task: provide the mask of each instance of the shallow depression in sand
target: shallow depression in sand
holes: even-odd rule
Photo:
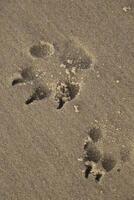
[[[84,159],[88,161],[92,161],[97,163],[101,158],[101,154],[99,150],[97,148],[93,143],[88,142],[84,147],[84,149],[86,153]]]
[[[93,128],[91,129],[90,129],[89,133],[88,133],[93,142],[97,142],[101,139],[102,135],[100,128]]]
[[[116,161],[112,155],[107,153],[106,153],[103,158],[102,161],[102,165],[104,169],[108,172],[112,170],[115,166],[116,165]]]
[[[35,101],[42,100],[48,98],[50,94],[50,90],[49,92],[48,88],[44,88],[43,86],[38,86],[40,87],[36,87],[33,92],[31,96],[25,101],[25,105],[26,103],[27,105],[33,103]]]
[[[68,82],[59,82],[57,85],[56,90],[55,99],[58,103],[58,105],[57,109],[61,109],[64,105],[66,102],[70,101],[76,97],[79,91],[79,84]]]
[[[40,42],[37,44],[33,45],[30,49],[30,53],[33,57],[38,58],[45,58],[53,55],[55,51],[54,46],[48,42]]]

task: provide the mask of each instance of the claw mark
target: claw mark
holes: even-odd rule
[[[98,183],[99,182],[102,176],[102,173],[98,172],[96,175],[95,179]]]
[[[21,78],[16,78],[18,79],[14,79],[12,82],[12,86],[13,86],[17,84],[24,83],[24,80]]]
[[[75,98],[79,91],[79,85],[77,84],[66,82],[60,82],[57,84],[56,91],[55,100],[58,101],[58,105],[57,109],[61,109],[67,101],[70,101]]]
[[[37,89],[36,87],[32,95],[26,100],[25,104],[27,104],[27,105],[32,103],[32,102],[36,100],[37,102],[37,100],[41,100],[47,98],[49,94],[50,90],[48,93],[48,89],[46,90],[45,91],[44,87],[38,87]]]
[[[36,78],[35,74],[33,72],[32,68],[30,67],[26,68],[25,68],[20,71],[19,77],[14,79],[12,82],[12,86],[14,86],[14,85],[27,82],[32,81]]]
[[[57,108],[57,109],[61,109],[65,103],[62,99],[63,98],[59,98],[59,104]]]
[[[91,175],[92,166],[90,165],[88,166],[86,166],[85,173],[85,178],[88,178],[89,176],[90,173]]]

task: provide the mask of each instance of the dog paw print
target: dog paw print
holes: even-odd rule
[[[51,93],[57,105],[57,109],[59,110],[63,108],[67,102],[69,102],[75,99],[80,92],[80,80],[78,74],[77,76],[77,71],[79,74],[79,70],[86,70],[90,68],[92,66],[93,62],[91,56],[89,56],[85,50],[79,46],[74,45],[74,43],[69,41],[64,43],[62,51],[57,48],[55,48],[54,44],[48,42],[40,41],[30,47],[29,50],[30,56],[35,59],[43,59],[43,62],[46,64],[47,68],[44,72],[49,74],[50,72],[51,71],[55,73],[59,70],[61,70],[60,66],[64,66],[64,70],[63,68],[61,74],[57,73],[55,76],[57,81],[56,82],[52,80],[52,78],[47,77],[48,82],[44,84],[45,83],[41,82],[41,86],[37,83],[38,75],[33,69],[33,67],[23,68],[25,69],[20,70],[16,77],[14,78],[12,82],[12,86],[20,85],[22,84],[27,85],[29,82],[32,86],[33,92],[25,102],[27,105],[32,103],[36,101],[44,99],[48,97],[49,97]],[[45,86],[49,84],[51,88],[52,89],[49,89]],[[62,78],[59,76],[62,74]]]
[[[88,175],[93,175],[95,177],[95,181],[98,182],[99,182],[104,175],[109,172],[114,168],[116,164],[116,160],[112,154],[107,152],[102,153],[102,151],[98,149],[97,144],[102,137],[102,134],[100,128],[95,128],[95,127],[91,129],[90,130],[88,133],[88,137],[85,141],[83,149],[84,147],[84,149],[82,161],[85,167],[84,174],[85,174],[85,178],[87,178],[90,176]]]

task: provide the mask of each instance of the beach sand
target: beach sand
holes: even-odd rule
[[[118,200],[133,200],[134,177],[134,4],[133,0],[61,0],[0,0],[0,7],[0,183],[0,200]]]

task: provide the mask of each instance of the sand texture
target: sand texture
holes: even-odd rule
[[[134,98],[134,0],[0,0],[0,200],[134,200]]]

